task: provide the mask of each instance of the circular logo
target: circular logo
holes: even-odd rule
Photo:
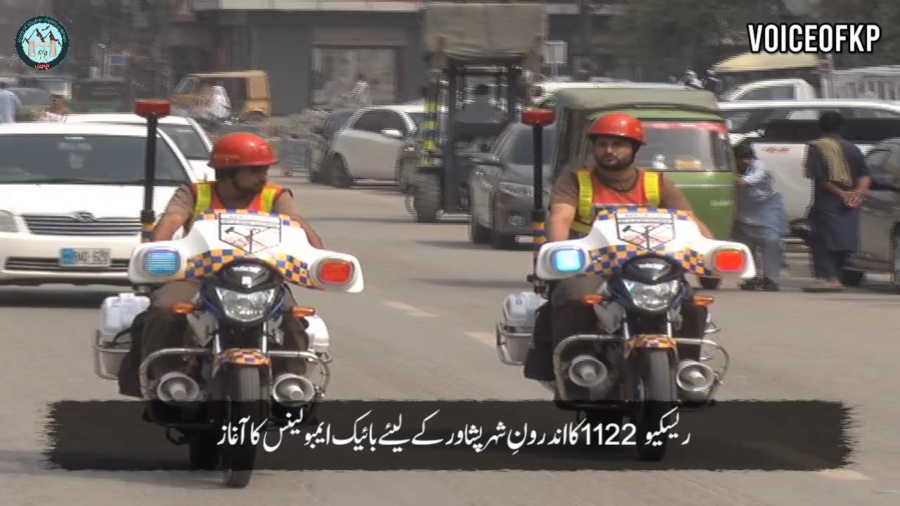
[[[69,38],[65,27],[54,18],[47,16],[37,16],[29,19],[19,28],[15,40],[17,53],[22,61],[30,67],[40,70],[47,70],[55,67],[64,60],[69,48]]]

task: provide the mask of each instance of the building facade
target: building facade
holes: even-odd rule
[[[175,71],[176,76],[190,71],[263,70],[269,74],[274,115],[292,114],[327,102],[330,97],[348,91],[360,74],[369,82],[373,101],[377,103],[396,103],[419,98],[426,76],[423,51],[421,12],[429,2],[418,0],[308,0],[194,0],[189,23],[208,38],[207,47],[193,50],[195,54],[206,52],[190,64],[194,68]],[[583,28],[583,7],[575,0],[547,0],[542,2],[548,14],[549,40],[561,40],[576,48]],[[604,1],[601,7],[590,7],[597,27],[621,8],[621,1]],[[555,69],[565,76],[580,52],[569,49],[566,63]],[[182,61],[186,61],[184,48],[179,48]]]

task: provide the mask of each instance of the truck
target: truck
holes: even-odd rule
[[[900,65],[881,66],[836,70],[831,55],[820,56],[807,54],[760,54],[744,53],[722,61],[710,68],[719,76],[739,82],[721,95],[719,100],[726,102],[745,100],[808,100],[820,98],[860,98],[891,101],[900,100]]]

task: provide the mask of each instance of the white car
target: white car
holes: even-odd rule
[[[900,118],[900,106],[888,102],[856,99],[815,99],[813,100],[763,100],[753,101],[719,102],[719,107],[729,133],[729,138],[732,145],[738,144],[745,138],[758,137],[768,121],[777,120],[816,120],[825,111],[838,111],[846,118]],[[804,182],[804,191],[808,192],[808,182]]]
[[[39,123],[0,124],[0,212],[0,285],[37,285],[50,283],[128,285],[127,270],[132,249],[140,243],[140,212],[143,206],[143,184],[147,129],[137,126],[93,124]],[[162,212],[178,186],[196,182],[187,160],[169,137],[160,131],[157,147],[156,183],[152,205],[158,216]]]
[[[366,179],[384,181],[397,181],[399,176],[398,163],[403,145],[417,129],[423,120],[425,113],[424,103],[367,107],[356,112],[347,122],[344,128],[336,134],[326,168],[334,185],[340,187],[349,187],[356,179]]]
[[[197,122],[190,118],[178,116],[167,116],[159,120],[159,128],[172,139],[187,159],[197,178],[203,181],[215,181],[215,171],[208,166],[209,159],[212,143],[204,129]],[[65,123],[96,123],[131,124],[145,126],[147,120],[135,114],[125,113],[97,113],[93,114],[71,114],[66,116]]]

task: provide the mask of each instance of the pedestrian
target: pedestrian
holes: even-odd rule
[[[835,111],[826,111],[819,117],[819,127],[823,137],[808,143],[804,176],[812,180],[812,200],[807,217],[810,230],[810,247],[813,275],[818,281],[803,290],[807,292],[834,292],[844,290],[841,275],[848,259],[858,249],[860,229],[859,207],[871,183],[870,174],[863,155],[858,147],[841,137],[839,133],[844,121],[843,115]]]
[[[368,80],[364,74],[359,73],[354,84],[352,89],[348,92],[348,97],[351,102],[356,104],[360,107],[367,107],[371,105],[372,101],[370,91],[370,86]]]
[[[734,233],[735,240],[745,244],[754,253],[757,275],[754,279],[744,281],[739,287],[744,290],[778,291],[783,257],[783,237],[787,232],[787,223],[783,197],[774,187],[774,178],[757,157],[749,141],[744,141],[733,148],[737,166],[736,182],[737,188],[737,206]]]
[[[63,96],[54,94],[51,98],[51,105],[43,113],[43,120],[47,121],[64,122],[67,115],[71,114],[71,112],[65,105]]]
[[[21,101],[17,95],[7,89],[8,85],[6,82],[0,82],[0,123],[15,123],[16,115],[17,111],[22,107]]]
[[[707,76],[703,84],[704,88],[708,91],[712,92],[718,97],[723,91],[723,84],[721,80],[717,76],[714,70],[710,69],[707,72]]]

